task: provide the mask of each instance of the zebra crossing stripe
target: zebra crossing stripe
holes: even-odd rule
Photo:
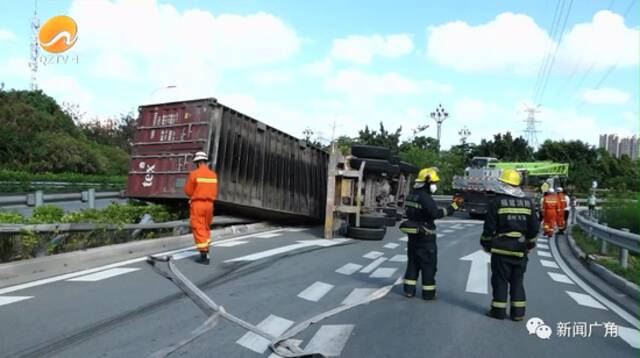
[[[317,333],[312,337],[309,343],[305,348],[306,351],[322,353],[324,356],[331,357],[336,357],[340,356],[355,326],[350,324],[348,325],[325,325],[321,326]]]

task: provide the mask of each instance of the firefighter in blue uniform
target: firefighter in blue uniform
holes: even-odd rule
[[[461,202],[454,202],[446,208],[438,208],[432,197],[436,190],[440,179],[435,168],[425,168],[420,171],[416,179],[412,190],[405,200],[405,211],[408,219],[401,224],[400,230],[408,235],[408,247],[407,251],[408,261],[404,281],[404,295],[412,298],[416,293],[416,284],[419,274],[422,273],[422,297],[426,300],[431,300],[435,298],[436,292],[435,276],[437,269],[437,259],[436,228],[434,220],[450,215],[457,209]]]
[[[493,298],[488,316],[497,319],[505,319],[508,300],[510,295],[510,318],[515,321],[523,321],[525,314],[526,299],[523,281],[528,259],[527,253],[534,248],[540,225],[533,202],[520,190],[521,176],[515,169],[505,169],[499,178],[505,189],[502,193],[496,193],[496,197],[489,203],[485,217],[483,231],[480,242],[484,250],[491,254],[491,282],[493,293]]]

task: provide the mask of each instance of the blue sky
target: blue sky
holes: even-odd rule
[[[436,129],[428,114],[440,103],[451,113],[442,130],[444,148],[459,142],[458,131],[465,126],[471,130],[471,142],[505,131],[522,134],[525,104],[540,104],[539,139],[580,139],[597,145],[598,133],[637,134],[640,42],[637,0],[439,1],[304,1],[177,1],[39,0],[38,9],[42,23],[54,15],[70,15],[78,24],[78,43],[65,54],[78,57],[78,63],[39,66],[38,84],[57,100],[79,104],[89,117],[107,118],[131,110],[144,103],[209,96],[298,137],[307,126],[323,141],[331,137],[334,122],[337,134],[354,135],[366,125],[375,127],[382,120],[387,128],[402,126],[405,139],[417,125],[432,124],[424,133],[435,136]],[[33,12],[33,2],[0,0],[0,79],[7,88],[28,89],[29,22]],[[545,86],[539,86],[537,95],[532,95],[543,62],[552,63]],[[557,12],[557,26],[551,26]]]

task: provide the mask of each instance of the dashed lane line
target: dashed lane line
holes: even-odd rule
[[[282,334],[290,327],[294,324],[294,322],[274,315],[270,315],[257,325],[258,328],[276,337]],[[270,344],[269,340],[252,332],[248,332],[240,338],[236,343],[259,354],[263,354]]]
[[[546,251],[536,250],[538,256],[545,257],[552,257],[552,254],[550,252]]]
[[[329,284],[323,282],[317,281],[298,294],[297,297],[313,302],[317,302],[336,286]]]
[[[444,232],[443,233],[447,234],[449,233],[453,233],[454,231],[455,230],[446,229],[442,231]]]
[[[389,261],[392,262],[407,262],[407,255],[405,254],[401,254],[403,255],[396,255],[392,257]]]
[[[87,275],[73,278],[66,281],[83,282],[94,282],[103,280],[117,276],[140,270],[140,268],[113,268],[113,269],[102,271],[95,273]]]
[[[396,243],[388,243],[382,247],[389,249],[394,249],[398,247],[400,245]]]
[[[362,256],[365,258],[370,259],[376,259],[384,255],[384,253],[376,251],[372,251]]]
[[[362,268],[362,265],[360,265],[352,263],[348,263],[336,270],[335,272],[346,275],[350,275],[354,273]]]
[[[281,236],[281,233],[270,233],[266,234],[258,235],[255,237],[260,238],[271,238],[279,236]]]
[[[395,268],[378,268],[369,276],[372,278],[389,278],[398,270]]]
[[[322,354],[328,357],[336,357],[340,356],[342,351],[350,337],[355,325],[323,325],[311,339],[305,349],[306,351],[324,353]]]
[[[536,246],[537,249],[542,249],[549,250],[549,246],[545,244],[538,243]]]
[[[541,265],[545,267],[554,268],[559,268],[559,267],[554,261],[544,260],[540,260]]]
[[[580,305],[584,306],[603,310],[607,310],[607,308],[597,301],[592,297],[590,295],[571,291],[565,291],[574,301]]]
[[[0,296],[0,306],[6,305],[17,302],[33,298],[33,296]]]
[[[247,241],[232,241],[234,242],[229,242],[221,243],[215,246],[222,247],[232,247],[241,245],[246,244],[249,242]],[[261,238],[266,238],[263,236],[258,236]]]
[[[570,280],[569,277],[563,274],[555,273],[551,272],[547,272],[548,274],[551,278],[553,280],[556,282],[568,284],[574,284],[573,281]]]
[[[360,272],[363,273],[370,273],[388,259],[384,257],[381,257],[375,260],[371,263],[363,268]]]
[[[341,304],[346,305],[362,301],[366,298],[371,294],[377,290],[376,288],[354,288],[350,293],[342,302]]]

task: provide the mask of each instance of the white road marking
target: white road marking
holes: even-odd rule
[[[215,246],[222,247],[232,247],[240,245],[246,244],[249,242],[247,241],[233,241],[235,242],[230,242],[222,243]],[[259,237],[263,238],[262,236]]]
[[[298,241],[298,243],[263,251],[248,255],[223,261],[226,263],[241,261],[254,261],[265,258],[288,252],[307,247],[316,246],[328,247],[342,243],[350,239],[337,239],[331,240],[319,239],[317,240],[312,240]]]
[[[551,278],[553,280],[557,282],[569,284],[574,284],[569,278],[569,277],[563,274],[548,272],[548,274]]]
[[[436,234],[438,239],[439,238],[440,238],[444,236],[444,234],[438,233]]]
[[[631,324],[632,327],[640,327],[640,321],[616,304],[601,295],[583,281],[571,270],[569,268],[564,261],[561,255],[558,254],[558,250],[555,244],[552,242],[550,246],[562,271],[577,285],[607,307],[612,311]]]
[[[351,292],[342,302],[343,305],[350,304],[362,301],[372,293],[376,291],[378,289],[374,288],[356,288],[351,291]]]
[[[487,294],[488,292],[489,263],[491,262],[491,256],[482,250],[478,250],[459,259],[461,260],[471,261],[471,265],[465,290],[468,292],[483,294]]]
[[[552,257],[552,254],[550,252],[546,251],[536,250],[538,256],[545,257]]]
[[[460,224],[456,224],[452,226],[451,225],[450,229],[454,229],[456,230],[461,229],[464,227]]]
[[[597,301],[592,297],[589,295],[581,293],[569,291],[565,292],[580,305],[594,308],[603,310],[607,310],[607,308]]]
[[[288,228],[286,229],[285,230],[285,231],[290,232],[300,232],[308,230],[307,228]]]
[[[399,241],[406,242],[408,241],[408,237],[402,237],[398,239]]]
[[[294,322],[274,315],[270,315],[265,319],[256,326],[271,335],[278,336],[285,332]],[[236,343],[255,352],[260,354],[264,353],[270,344],[269,340],[258,335],[252,332],[248,332],[240,338]]]
[[[137,263],[145,261],[148,257],[146,256],[136,258],[114,263],[93,268],[70,273],[47,278],[7,287],[0,289],[0,295],[47,284],[70,279],[71,278],[105,270]],[[264,233],[258,233],[254,234],[250,234],[218,241],[212,243],[211,246],[216,246],[222,243],[240,240],[256,236]],[[191,250],[195,250],[195,246],[190,246],[185,248],[168,251],[157,254],[154,256],[167,256]],[[287,229],[277,229],[267,232],[279,232]]]
[[[544,260],[540,260],[540,264],[541,262],[542,266],[552,268],[559,268],[557,264],[553,261]]]
[[[380,265],[388,259],[384,257],[381,257],[377,259],[370,264],[363,268],[360,272],[365,273],[370,273]]]
[[[407,262],[407,258],[406,254],[401,254],[403,255],[396,255],[392,257],[389,261],[392,262]]]
[[[317,281],[298,294],[297,297],[313,302],[317,302],[332,289],[336,286],[329,284],[323,282]]]
[[[545,244],[540,244],[540,243],[536,245],[537,249],[544,249],[549,250],[549,246]]]
[[[172,256],[173,260],[181,260],[190,257],[195,256],[200,254],[196,251],[186,251],[184,252],[183,252],[175,254]]]
[[[70,279],[67,281],[90,282],[94,282],[99,281],[113,277],[140,270],[140,268],[114,268],[112,269],[95,273]]]
[[[382,247],[389,249],[394,249],[398,247],[400,245],[396,243],[388,243]]]
[[[634,348],[640,349],[640,331],[630,328],[622,326],[618,326],[618,336]]]
[[[378,268],[369,276],[372,278],[388,278],[392,276],[397,270],[396,268]]]
[[[548,243],[548,239],[544,238],[539,238],[538,237],[537,242],[545,243]]]
[[[17,302],[33,298],[33,296],[0,296],[0,306],[6,305]]]
[[[443,230],[443,233],[447,234],[449,233],[453,233],[454,231],[455,230],[445,229],[447,230]]]
[[[335,272],[340,273],[346,275],[350,275],[359,270],[363,267],[360,265],[352,263],[348,263],[343,266],[335,271]]]
[[[376,259],[384,255],[384,253],[376,251],[372,251],[362,256],[365,258],[370,259]]]
[[[323,325],[311,339],[305,349],[306,350],[321,353],[325,356],[330,357],[336,357],[340,356],[342,351],[348,340],[355,326],[353,325]]]
[[[288,340],[290,343],[298,347],[300,347],[302,340],[290,339],[292,340]],[[267,357],[270,358],[281,358],[281,356],[276,354],[277,353],[272,353]]]
[[[271,238],[279,236],[281,236],[281,233],[267,233],[269,234],[264,234],[256,236],[256,237],[261,238]]]

